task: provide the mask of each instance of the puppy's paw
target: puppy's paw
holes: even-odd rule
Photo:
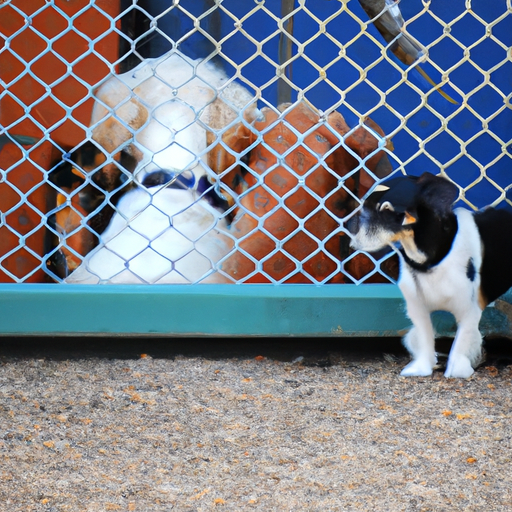
[[[449,357],[446,369],[444,376],[447,378],[469,378],[475,372],[468,357],[461,355],[454,355]]]
[[[428,360],[424,359],[416,359],[411,362],[402,370],[401,375],[408,377],[415,377],[428,376],[432,374],[433,368],[432,364]]]

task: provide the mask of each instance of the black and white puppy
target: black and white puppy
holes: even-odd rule
[[[489,208],[476,213],[460,208],[453,210],[452,206],[459,193],[457,186],[447,179],[426,173],[419,177],[405,176],[391,179],[378,186],[364,203],[360,212],[349,221],[348,228],[352,235],[351,247],[372,253],[389,245],[399,245],[400,273],[398,284],[407,304],[407,312],[414,325],[403,339],[413,359],[402,371],[403,376],[426,376],[431,374],[437,361],[434,341],[435,335],[430,316],[431,311],[440,310],[451,312],[457,321],[458,329],[450,352],[445,377],[469,378],[481,359],[482,338],[478,327],[483,309],[512,286],[512,213],[506,210]]]

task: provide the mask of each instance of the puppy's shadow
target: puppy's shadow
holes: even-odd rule
[[[512,340],[500,337],[490,337],[483,340],[483,358],[478,367],[485,367],[492,366],[498,369],[502,369],[512,365]],[[436,351],[438,354],[438,371],[444,371],[451,346],[453,342],[453,338],[440,338],[436,340]]]
[[[210,337],[206,338],[116,337],[0,337],[0,361],[5,362],[16,360],[46,359],[59,361],[89,359],[97,358],[115,360],[139,359],[142,354],[161,359],[174,359],[178,357],[201,357],[212,360],[231,359],[249,359],[262,356],[268,359],[285,362],[298,362],[305,366],[330,367],[341,361],[356,364],[373,360],[381,362],[386,354],[396,359],[408,356],[399,338],[251,338],[220,338]]]

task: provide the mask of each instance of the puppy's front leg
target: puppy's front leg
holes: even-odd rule
[[[433,368],[437,362],[437,358],[435,352],[435,337],[430,315],[430,311],[426,308],[421,300],[416,294],[408,296],[404,293],[407,304],[408,315],[413,323],[413,326],[403,339],[403,343],[410,353],[413,359],[401,372],[401,376],[427,376],[432,374]]]
[[[482,312],[476,305],[466,313],[462,319],[457,319],[458,323],[458,328],[450,353],[445,373],[445,377],[450,378],[469,378],[474,372],[473,368],[477,366],[481,359],[482,351],[481,347],[482,343],[482,337],[478,327]]]

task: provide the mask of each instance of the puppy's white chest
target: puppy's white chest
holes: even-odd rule
[[[429,311],[442,310],[453,312],[458,309],[458,306],[474,295],[475,285],[475,280],[471,281],[467,276],[464,265],[454,269],[448,269],[443,264],[440,268],[436,268],[426,273],[417,273],[413,278],[415,282],[415,289],[418,299],[420,297]]]
[[[441,310],[449,311],[456,315],[478,299],[480,280],[479,272],[482,260],[482,252],[481,241],[472,213],[464,209],[457,209],[458,230],[451,249],[445,258],[436,266],[424,272],[415,271],[402,261],[401,277],[398,284],[407,301],[421,301],[429,311]]]

